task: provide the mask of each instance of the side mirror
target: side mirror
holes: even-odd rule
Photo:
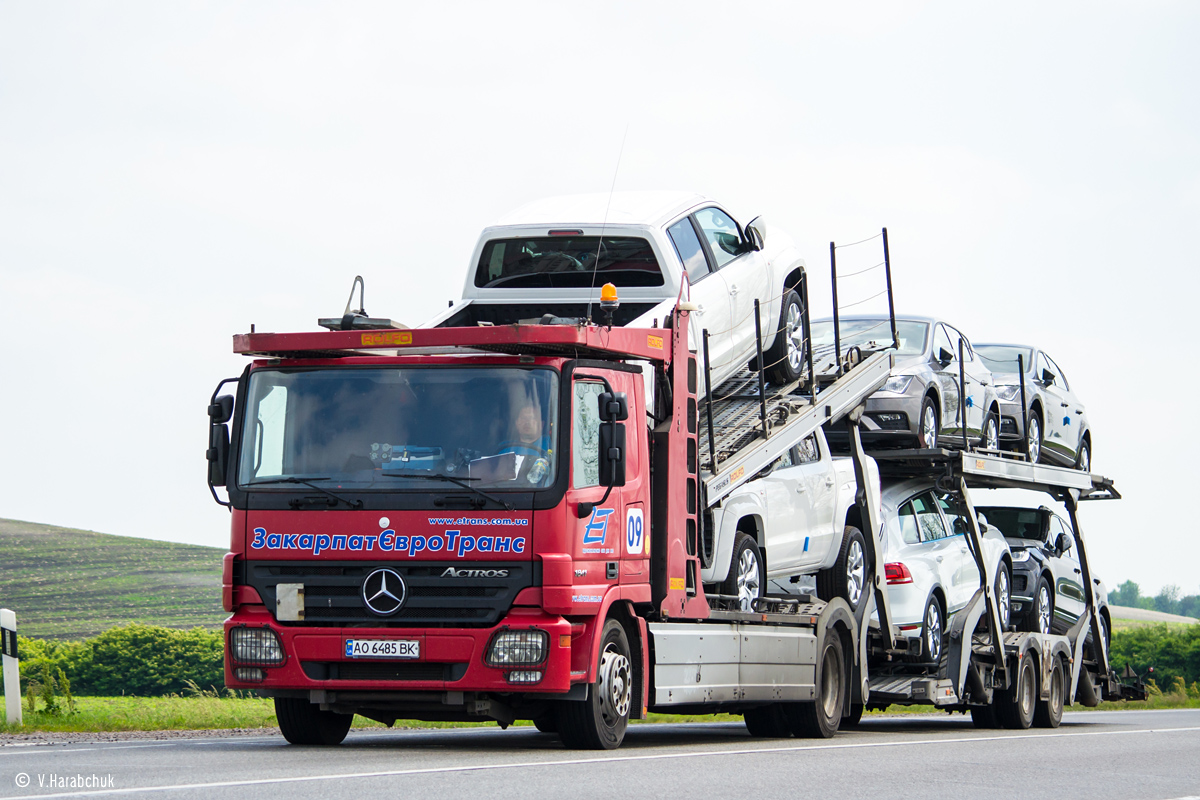
[[[1048,385],[1052,385],[1056,378],[1055,374],[1048,369],[1043,369],[1041,375],[1041,379],[1044,384]]]
[[[208,407],[208,415],[210,419],[210,432],[209,445],[206,455],[208,463],[208,480],[211,486],[226,486],[226,476],[230,445],[229,430],[225,423],[231,420],[234,406],[234,397],[226,394],[214,399]]]
[[[599,409],[599,418],[604,422],[625,421],[628,417],[628,403],[627,394],[623,392],[603,392],[598,395]]]
[[[626,482],[626,430],[623,424],[611,421],[602,423],[599,428],[599,484],[607,487],[617,487],[624,486]]]
[[[940,347],[938,354],[938,360],[943,367],[949,364],[954,360],[954,356],[950,351],[943,347]]]
[[[1059,533],[1055,546],[1057,554],[1061,555],[1067,552],[1070,547],[1070,539],[1066,533]]]
[[[765,224],[760,216],[755,218],[745,226],[745,236],[748,249],[756,251],[761,251],[765,245]]]

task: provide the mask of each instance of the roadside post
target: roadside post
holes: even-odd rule
[[[3,673],[5,692],[6,720],[9,725],[23,725],[20,685],[15,613],[8,609],[0,609],[0,642],[2,648]]]

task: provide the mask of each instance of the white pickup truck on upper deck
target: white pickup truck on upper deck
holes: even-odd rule
[[[713,509],[711,527],[705,524],[705,535],[716,537],[705,550],[713,554],[711,565],[701,572],[705,584],[718,584],[717,593],[738,596],[744,609],[750,609],[753,598],[763,596],[767,580],[815,574],[818,594],[824,600],[843,596],[855,611],[864,596],[869,568],[856,499],[856,476],[851,458],[832,458],[822,429],[818,429],[775,462],[768,473],[744,484]],[[875,461],[867,457],[868,479],[875,483],[878,498],[879,474]]]
[[[799,376],[803,350],[801,301],[795,290],[805,266],[787,234],[764,225],[760,217],[741,225],[721,205],[699,195],[676,192],[620,192],[556,197],[531,203],[509,214],[482,232],[468,269],[461,300],[423,327],[535,322],[547,314],[560,318],[585,317],[591,300],[591,318],[605,322],[599,307],[600,288],[607,282],[617,286],[621,302],[612,324],[649,327],[666,316],[678,298],[683,274],[687,273],[694,316],[690,329],[698,338],[691,344],[700,350],[700,330],[708,330],[713,386],[719,385],[756,357],[754,301],[760,301],[762,341],[769,380],[784,384]]]

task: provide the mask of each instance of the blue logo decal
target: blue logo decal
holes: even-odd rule
[[[810,537],[806,536],[804,542],[803,552],[808,552],[809,546]]]
[[[1068,426],[1071,424],[1071,420],[1069,416],[1064,416],[1063,423],[1064,426]]]
[[[969,409],[970,408],[974,407],[973,396],[968,396],[966,399],[966,405]]]
[[[608,519],[615,509],[610,509],[593,508],[591,517],[588,522],[585,528],[583,542],[585,544],[604,543],[606,540]]]

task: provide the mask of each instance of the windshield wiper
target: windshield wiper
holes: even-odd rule
[[[511,504],[479,489],[471,485],[466,481],[479,480],[479,478],[459,478],[437,473],[421,473],[385,472],[384,475],[388,477],[421,479],[426,480],[440,480],[453,483],[499,505],[503,506],[507,511],[511,512],[515,509]]]
[[[364,503],[360,500],[350,500],[312,482],[316,480],[331,480],[323,476],[304,479],[293,476],[282,478],[266,479],[245,484],[247,486],[252,486],[281,483],[300,484],[310,487],[338,501],[343,502],[355,509],[361,508]],[[289,501],[291,505],[296,506],[301,504],[296,501]]]

